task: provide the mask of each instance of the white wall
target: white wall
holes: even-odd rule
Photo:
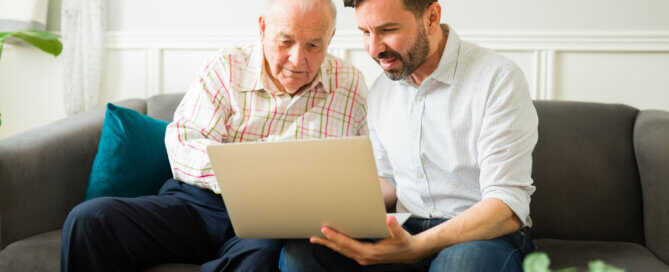
[[[444,18],[463,38],[497,50],[515,60],[525,72],[534,98],[624,103],[643,109],[655,108],[669,110],[669,18],[669,0],[573,0],[551,1],[521,0],[441,0],[444,10]],[[108,50],[101,103],[132,97],[146,97],[157,94],[183,92],[192,80],[205,57],[217,48],[254,40],[257,34],[257,17],[263,10],[265,0],[230,1],[210,0],[108,0]],[[60,61],[26,46],[6,46],[0,61],[0,111],[3,121],[0,131],[0,138],[65,117],[62,103],[59,74]],[[340,1],[335,1],[339,9],[337,32],[330,52],[346,58],[361,68],[369,84],[381,71],[364,52],[353,9],[344,9]],[[53,31],[59,31],[60,0],[51,0],[47,27]]]

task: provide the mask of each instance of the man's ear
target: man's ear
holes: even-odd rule
[[[265,39],[264,38],[266,27],[266,23],[265,16],[263,15],[261,15],[258,20],[260,33],[261,39]]]
[[[328,43],[328,47],[331,42],[335,34],[336,30],[336,28],[333,28],[332,33],[330,37],[330,39]]]
[[[432,3],[425,12],[424,16],[424,20],[428,31],[427,31],[429,35],[436,33],[437,31],[441,31],[441,25],[440,27],[441,17],[441,5],[437,2]]]

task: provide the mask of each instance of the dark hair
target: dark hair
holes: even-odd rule
[[[402,0],[405,6],[406,10],[410,11],[417,17],[422,16],[429,6],[433,3],[438,2],[437,0]],[[365,0],[343,0],[344,6],[347,7],[356,7],[360,5]]]

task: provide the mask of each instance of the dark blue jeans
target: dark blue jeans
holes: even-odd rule
[[[534,245],[530,238],[528,229],[524,228],[518,231],[495,239],[467,242],[448,247],[442,250],[435,256],[420,261],[414,264],[391,264],[364,266],[326,247],[312,244],[307,240],[288,240],[281,253],[280,267],[283,272],[302,271],[522,271],[522,261],[524,256],[534,251]],[[411,218],[403,226],[410,234],[416,234],[435,226],[445,221],[444,219],[419,219]]]
[[[105,197],[93,199],[80,204],[71,211],[63,225],[61,252],[61,271],[135,271],[163,263],[185,263],[202,264],[201,271],[278,271],[278,259],[284,241],[265,239],[241,239],[235,236],[226,209],[220,196],[212,192],[171,179],[164,184],[158,195],[133,198],[117,198]]]

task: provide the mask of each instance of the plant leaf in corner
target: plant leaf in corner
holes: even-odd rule
[[[29,30],[31,31],[12,32],[4,33],[0,34],[0,38],[13,37],[23,40],[28,43],[38,48],[47,53],[57,56],[61,53],[63,48],[61,42],[57,39],[61,36],[43,31]],[[1,35],[6,35],[3,37]]]
[[[550,272],[549,265],[550,265],[550,261],[546,253],[540,252],[536,252],[530,254],[526,256],[523,262],[523,270],[526,272]]]

